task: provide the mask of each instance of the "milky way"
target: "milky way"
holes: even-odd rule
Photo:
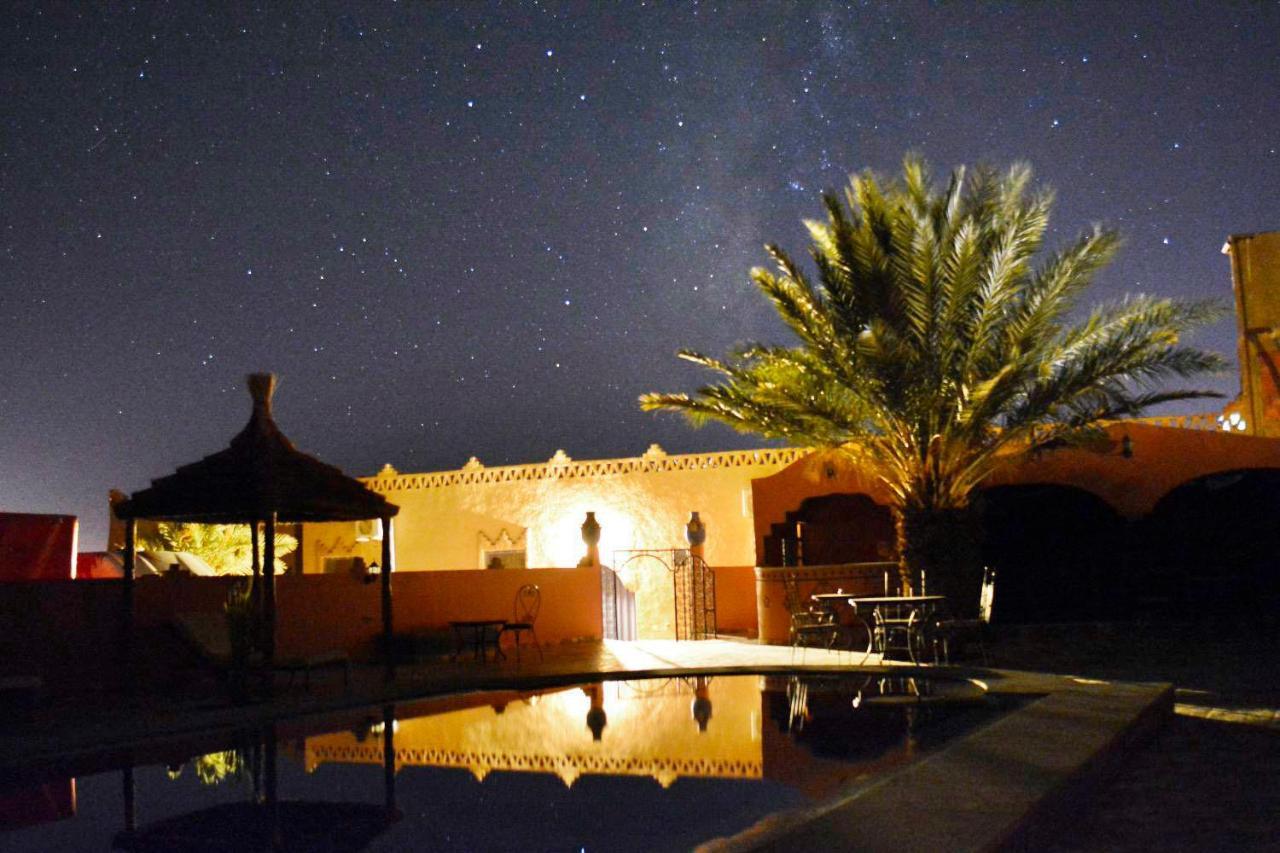
[[[636,455],[655,440],[672,452],[751,446],[757,439],[637,412],[639,392],[692,388],[702,377],[672,357],[680,345],[718,353],[746,339],[786,340],[779,324],[745,278],[767,240],[803,253],[803,218],[819,214],[819,194],[865,166],[892,171],[906,150],[922,151],[940,171],[959,163],[1029,161],[1059,195],[1052,237],[1064,240],[1097,220],[1123,229],[1128,245],[1095,289],[1099,300],[1136,290],[1230,300],[1229,266],[1218,252],[1227,234],[1280,228],[1280,6],[1125,2],[1116,4],[719,4],[303,4],[263,11],[154,4],[19,7],[0,23],[5,86],[0,91],[0,319],[0,508],[80,514],[83,549],[103,547],[108,488],[132,489],[224,444],[248,416],[242,374],[259,369],[281,374],[276,416],[298,446],[359,475],[388,462],[405,471],[459,467],[472,454],[489,464],[546,460],[560,447],[576,458]],[[1197,341],[1234,358],[1230,320],[1204,332]],[[1215,387],[1234,395],[1237,381],[1228,374]]]

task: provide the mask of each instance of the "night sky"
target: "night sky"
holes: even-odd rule
[[[0,319],[0,509],[79,514],[82,550],[104,548],[108,488],[131,490],[225,444],[249,414],[242,375],[258,369],[280,373],[276,418],[298,447],[362,476],[389,462],[404,472],[459,467],[473,454],[489,465],[547,460],[559,447],[577,459],[637,455],[655,440],[674,453],[759,445],[754,438],[637,411],[640,392],[693,388],[701,376],[672,356],[681,345],[718,353],[745,339],[787,339],[745,275],[770,240],[803,254],[803,217],[819,215],[819,194],[864,167],[893,171],[906,150],[922,151],[940,173],[958,163],[1028,161],[1059,194],[1053,237],[1065,240],[1096,220],[1123,229],[1128,245],[1094,290],[1099,300],[1135,291],[1230,300],[1229,265],[1219,251],[1227,234],[1280,229],[1280,5],[1132,1],[1112,4],[581,3],[310,3],[258,8],[240,4],[33,4],[0,19]],[[1235,359],[1233,319],[1203,332],[1197,341]],[[1226,394],[1237,392],[1234,374],[1214,380]]]

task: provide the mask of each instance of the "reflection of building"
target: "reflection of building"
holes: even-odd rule
[[[1220,412],[1112,424],[1096,446],[1048,452],[998,470],[980,496],[988,538],[986,560],[1001,572],[998,618],[1026,619],[1115,616],[1136,604],[1137,598],[1197,597],[1196,586],[1251,591],[1268,577],[1264,566],[1280,548],[1275,516],[1280,510],[1280,300],[1280,232],[1232,237],[1228,243],[1237,309],[1241,394]],[[575,463],[561,452],[544,464],[487,468],[473,459],[459,471],[401,475],[389,466],[367,482],[401,508],[396,535],[397,564],[403,571],[575,565],[584,551],[578,530],[585,512],[594,511],[603,528],[600,556],[607,565],[619,550],[680,548],[688,512],[698,510],[707,524],[706,561],[727,576],[731,567],[834,564],[894,559],[888,498],[879,484],[851,469],[796,448],[670,456],[654,445],[641,457]],[[321,573],[339,557],[377,558],[377,542],[362,542],[351,524],[307,525],[301,540],[304,571]],[[648,577],[622,577],[640,593],[640,611],[670,585],[660,565],[653,565]],[[766,598],[756,583],[725,584],[718,592],[722,614],[730,597]],[[647,626],[668,624],[640,613],[641,637]],[[1179,589],[1152,592],[1168,582]]]
[[[480,705],[441,710],[439,705],[401,709],[395,732],[395,765],[466,768],[480,781],[492,771],[555,773],[569,786],[583,774],[650,776],[665,788],[681,777],[760,779],[762,772],[760,690],[754,677],[717,679],[706,688],[706,697],[696,697],[692,680],[671,679],[648,682],[605,682],[582,688],[527,694],[487,694]],[[326,762],[382,764],[383,756],[381,738],[341,732],[306,738],[305,761],[309,771]],[[713,704],[714,716],[702,730],[694,703],[700,698]]]
[[[791,691],[800,681],[747,675],[705,679],[666,679],[600,683],[541,693],[488,693],[399,707],[394,727],[395,769],[413,766],[466,769],[481,783],[492,772],[545,773],[558,775],[568,787],[583,775],[651,777],[665,789],[681,778],[778,781],[819,799],[877,772],[906,763],[916,754],[909,713],[901,707],[872,707],[849,702],[859,685],[851,682],[821,682],[798,706]],[[306,737],[303,758],[308,773],[325,763],[384,764],[382,723],[370,720],[371,728]],[[858,695],[880,692],[869,678]]]

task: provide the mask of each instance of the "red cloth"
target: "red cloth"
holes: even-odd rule
[[[69,580],[75,576],[74,568],[77,545],[78,521],[75,516],[29,514],[24,513],[0,513],[0,581],[57,580]]]

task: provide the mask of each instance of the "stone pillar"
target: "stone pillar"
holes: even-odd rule
[[[586,555],[579,564],[580,567],[592,567],[597,568],[601,566],[598,547],[601,533],[601,527],[595,517],[594,511],[587,511],[586,518],[581,526],[581,537],[587,548]]]

